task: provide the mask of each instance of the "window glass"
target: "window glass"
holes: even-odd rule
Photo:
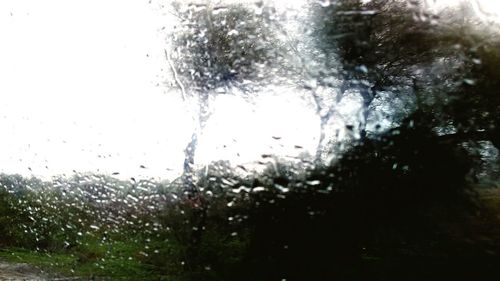
[[[497,263],[500,251],[500,164],[499,159],[500,137],[500,3],[484,0],[305,0],[289,1],[237,0],[61,1],[7,0],[0,2],[0,146],[0,279],[13,280],[350,280],[436,280],[467,277],[480,280],[500,274]]]

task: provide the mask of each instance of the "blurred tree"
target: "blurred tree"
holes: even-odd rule
[[[500,108],[499,86],[500,44],[497,34],[474,21],[467,7],[462,5],[462,10],[446,10],[438,14],[426,11],[421,1],[399,1],[377,0],[369,1],[343,0],[329,6],[316,8],[318,15],[316,23],[317,45],[325,52],[338,54],[343,65],[344,84],[340,92],[345,92],[353,87],[360,88],[364,103],[364,120],[359,120],[364,124],[360,127],[362,136],[366,135],[366,124],[370,105],[380,92],[389,91],[397,94],[414,96],[413,103],[416,108],[432,115],[428,125],[441,134],[443,141],[459,143],[467,141],[490,140],[498,149],[499,119],[496,113]],[[443,131],[454,132],[445,135]]]
[[[183,181],[186,191],[190,193],[196,193],[194,165],[195,155],[198,139],[210,115],[209,102],[211,95],[224,94],[233,94],[235,88],[240,93],[247,93],[252,91],[253,87],[258,87],[257,81],[268,78],[262,70],[270,68],[276,53],[276,49],[272,43],[276,41],[272,33],[272,11],[266,10],[261,14],[256,13],[247,7],[235,4],[227,5],[215,5],[209,1],[204,4],[197,4],[173,3],[176,8],[176,14],[180,21],[180,25],[171,37],[172,54],[166,50],[166,55],[175,76],[176,82],[183,93],[184,99],[194,96],[198,103],[197,128],[193,134],[185,150]]]
[[[15,245],[17,233],[15,225],[19,223],[19,212],[13,208],[12,203],[14,199],[12,195],[2,186],[0,186],[0,230],[1,228],[0,237],[0,245],[2,247]]]

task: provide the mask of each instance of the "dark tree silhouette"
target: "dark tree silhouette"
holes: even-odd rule
[[[469,15],[459,13],[468,10],[456,11],[444,11],[439,14],[426,13],[417,0],[411,7],[406,1],[373,0],[366,4],[356,0],[345,0],[326,8],[318,8],[319,15],[316,23],[317,45],[326,52],[336,52],[342,61],[345,81],[343,91],[355,86],[361,86],[365,109],[364,118],[361,122],[366,122],[369,106],[380,91],[391,91],[401,95],[415,95],[416,107],[434,115],[429,126],[434,126],[436,130],[452,126],[457,133],[442,138],[453,139],[457,142],[488,140],[498,147],[498,119],[493,112],[498,112],[500,104],[498,92],[498,72],[500,48],[498,37],[495,33],[488,32],[485,26],[476,28],[474,24],[461,18]]]

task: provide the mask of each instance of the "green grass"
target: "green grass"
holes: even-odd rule
[[[166,280],[173,281],[178,279],[161,276],[159,268],[148,264],[144,262],[146,256],[143,254],[144,245],[127,241],[122,241],[110,243],[100,243],[94,240],[88,240],[73,249],[62,252],[56,252],[52,253],[31,251],[22,249],[4,249],[0,250],[0,259],[17,263],[26,263],[37,267],[44,270],[50,274],[56,276],[109,277],[115,280]]]
[[[241,257],[245,255],[246,243],[250,238],[243,238],[244,232],[238,232],[237,238],[227,238],[228,233],[217,228],[219,221],[214,221],[204,232],[204,240],[199,246],[199,250],[194,257],[201,257],[197,265],[214,265],[211,272],[205,272],[203,267],[190,267],[181,265],[186,259],[186,243],[175,239],[175,235],[165,232],[158,236],[124,230],[108,236],[97,232],[80,236],[77,245],[65,250],[61,248],[53,251],[33,251],[17,248],[0,249],[0,259],[16,263],[27,263],[42,269],[52,275],[68,277],[77,276],[86,279],[93,277],[102,277],[111,280],[163,280],[170,281],[191,280],[239,280],[219,278],[227,275],[238,276],[243,270]],[[358,274],[379,276],[373,280],[407,280],[399,277],[418,268],[422,268],[429,272],[443,273],[452,269],[448,266],[457,264],[464,268],[468,265],[486,273],[492,265],[493,258],[486,251],[496,252],[500,235],[500,190],[487,190],[481,192],[480,200],[484,203],[485,210],[473,217],[458,217],[454,220],[442,224],[446,232],[446,241],[441,238],[428,238],[437,240],[425,240],[413,246],[409,245],[399,246],[380,244],[373,252],[368,252],[362,256],[362,261],[351,268],[346,268],[345,272],[353,276],[350,280],[362,279]],[[193,274],[193,269],[201,269],[198,276],[207,276],[210,278],[202,279]],[[390,278],[385,274],[396,274]],[[489,239],[486,243],[483,238]],[[63,245],[63,237],[60,244]]]

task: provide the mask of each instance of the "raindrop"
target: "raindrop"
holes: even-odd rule
[[[136,202],[139,202],[139,199],[136,197],[130,194],[128,194],[127,197],[128,198]]]
[[[366,74],[367,72],[368,74],[368,69],[365,65],[361,65],[356,68],[356,69],[361,72]]]
[[[252,189],[252,192],[258,192],[265,191],[265,188],[263,187],[256,187]]]
[[[318,0],[317,3],[321,5],[323,7],[327,7],[331,5],[331,1],[329,0]]]
[[[227,35],[230,36],[235,36],[239,34],[240,33],[236,30],[234,29],[230,31],[229,31]]]
[[[307,181],[306,184],[311,186],[315,186],[320,184],[321,182],[318,180],[310,180],[312,181]]]
[[[275,184],[275,186],[280,192],[285,193],[289,192],[289,188],[284,187],[278,184]]]
[[[476,81],[472,79],[465,79],[463,80],[465,84],[472,86],[474,86],[476,83]]]

